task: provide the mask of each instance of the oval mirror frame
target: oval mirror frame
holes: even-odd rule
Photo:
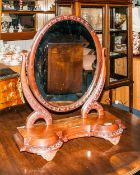
[[[93,28],[83,19],[79,17],[71,15],[65,16],[59,16],[52,19],[37,33],[34,39],[32,47],[30,53],[28,57],[28,73],[27,75],[30,87],[31,90],[36,99],[46,108],[53,111],[58,112],[67,112],[76,109],[84,104],[93,93],[93,91],[96,86],[99,79],[103,62],[102,53],[102,49],[98,38]],[[95,75],[87,91],[81,98],[76,101],[73,102],[73,103],[66,105],[61,105],[59,106],[55,104],[53,104],[47,101],[42,95],[39,89],[38,88],[35,78],[35,74],[34,67],[36,53],[38,46],[41,41],[43,37],[50,28],[57,23],[65,20],[72,20],[78,22],[85,27],[90,34],[95,44],[96,49],[97,53],[97,65]],[[100,96],[100,95],[101,94],[97,95]],[[97,99],[100,97],[96,98]]]

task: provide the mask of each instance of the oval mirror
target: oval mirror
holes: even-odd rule
[[[46,24],[42,30],[38,32],[35,38],[31,51],[29,55],[28,72],[28,76],[30,87],[33,93],[40,103],[47,108],[51,110],[59,112],[70,111],[77,108],[83,104],[87,99],[90,95],[96,85],[99,77],[100,71],[101,47],[98,38],[96,34],[92,28],[84,19],[74,16],[60,16],[53,19]]]

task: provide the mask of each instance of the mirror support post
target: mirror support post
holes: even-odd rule
[[[97,110],[99,116],[103,116],[104,115],[104,111],[103,108],[97,101],[100,95],[101,94],[104,87],[106,74],[105,58],[105,48],[103,48],[102,51],[102,59],[101,72],[99,78],[99,79],[96,86],[93,90],[90,96],[86,102],[83,106],[81,110],[82,118],[86,118],[88,117],[88,113],[92,110],[94,109]]]

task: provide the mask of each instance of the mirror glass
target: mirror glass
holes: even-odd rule
[[[87,90],[90,85],[94,75],[95,75],[95,70],[97,65],[96,50],[95,44],[89,31],[80,23],[76,21],[70,20],[63,20],[65,21],[60,21],[51,26],[49,30],[45,33],[38,46],[36,52],[34,65],[35,75],[35,80],[37,84],[39,90],[44,98],[49,102],[54,102],[63,101],[72,102],[77,100],[82,97]]]

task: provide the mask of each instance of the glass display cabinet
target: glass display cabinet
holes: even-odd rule
[[[126,7],[110,7],[110,83],[128,78],[128,38],[128,8]]]
[[[49,19],[55,16],[55,9],[52,7],[54,6],[48,8],[49,5],[46,6],[46,1],[34,1],[30,0],[28,1],[16,0],[18,1],[12,0],[3,0],[1,1],[0,2],[0,39],[5,40],[21,40],[32,39],[37,31],[41,28],[42,28],[45,22]],[[51,4],[53,4],[52,1]]]
[[[60,14],[60,10],[63,6],[63,11],[67,3],[67,7],[71,8],[71,14],[83,17],[94,29],[99,38],[101,45],[106,48],[106,59],[107,75],[105,87],[104,89],[109,91],[110,104],[112,104],[112,90],[122,86],[129,86],[129,108],[131,112],[133,105],[133,96],[132,63],[132,21],[131,23],[132,17],[132,2],[128,0],[122,0],[124,1],[116,0],[117,1],[110,0],[106,1],[104,0],[98,1],[94,0],[90,1],[88,0],[68,1],[58,0],[56,3],[57,10],[57,15],[63,15],[62,10]],[[62,5],[65,4],[65,6]]]
[[[94,29],[96,31],[98,38],[99,36],[100,44],[103,45],[103,39],[102,41],[103,35],[103,29],[104,31],[103,26],[103,7],[89,6],[83,6],[85,5],[81,6],[81,17],[83,17],[87,22],[88,20],[89,25],[90,23],[91,25]]]
[[[60,4],[58,11],[59,9],[58,14],[61,15],[71,15],[72,13],[72,7],[70,5],[66,4],[61,6]]]

